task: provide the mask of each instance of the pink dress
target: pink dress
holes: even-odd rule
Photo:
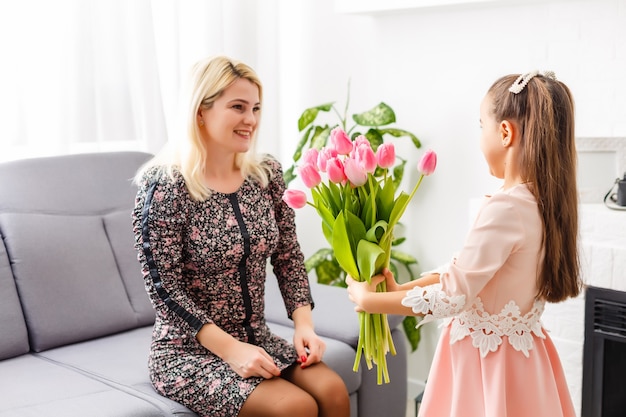
[[[441,284],[413,288],[401,302],[417,313],[426,314],[422,323],[444,318],[442,332],[433,361],[419,413],[420,417],[573,417],[575,413],[558,354],[548,334],[543,328],[540,319],[546,302],[537,299],[537,271],[542,259],[541,245],[542,227],[536,200],[526,185],[518,185],[487,198],[480,210],[463,248],[452,263],[441,268]]]

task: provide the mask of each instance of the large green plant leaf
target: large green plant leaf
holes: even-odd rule
[[[322,263],[326,261],[331,258],[334,258],[334,251],[330,248],[321,248],[305,261],[305,266],[307,273],[318,267]]]
[[[298,121],[298,127],[299,131],[301,131],[314,121],[317,117],[318,113],[321,111],[327,112],[331,110],[334,102],[324,104],[320,105],[303,110],[305,111],[301,115]]]
[[[330,135],[331,129],[332,128],[327,125],[323,126],[315,126],[315,130],[311,138],[310,148],[314,148],[318,150],[322,149],[327,143],[328,139]]]
[[[358,114],[354,114],[352,117],[355,122],[362,126],[375,127],[387,125],[395,122],[396,120],[395,114],[392,108],[384,103],[382,102],[373,108],[365,112]]]
[[[387,128],[383,129],[379,129],[379,133],[382,135],[388,134],[394,137],[402,137],[407,136],[411,139],[413,143],[416,148],[420,148],[421,144],[420,140],[412,133],[408,131],[400,129],[394,128]]]
[[[403,328],[409,342],[411,346],[412,351],[416,350],[419,344],[421,337],[421,333],[419,328],[416,328],[418,321],[416,317],[412,316],[408,316],[403,319]]]
[[[318,278],[318,282],[323,284],[330,285],[345,287],[346,286],[342,268],[339,265],[333,257],[332,261],[327,259],[320,263],[315,270]]]
[[[370,128],[365,134],[365,136],[368,140],[374,152],[378,149],[378,147],[384,143],[384,140],[380,130],[372,128]]]

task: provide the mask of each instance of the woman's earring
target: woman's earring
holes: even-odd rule
[[[204,126],[204,121],[201,119],[200,118],[199,124],[200,126]]]

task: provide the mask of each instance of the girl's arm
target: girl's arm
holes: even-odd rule
[[[388,269],[384,269],[383,274],[372,277],[370,285],[366,282],[358,282],[349,276],[345,279],[348,286],[348,293],[350,300],[357,304],[355,311],[364,311],[370,313],[394,314],[408,316],[417,315],[410,307],[406,307],[401,304],[402,299],[406,296],[406,292],[418,286],[423,287],[434,284],[439,282],[439,274],[430,274],[407,283],[400,285],[396,283],[392,273]],[[387,288],[387,292],[376,292],[376,286],[383,281],[386,281]]]

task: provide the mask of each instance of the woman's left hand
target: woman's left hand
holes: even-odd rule
[[[313,327],[307,326],[298,326],[295,328],[294,339],[294,343],[298,356],[301,368],[305,368],[321,361],[326,348],[326,344],[314,331]]]

